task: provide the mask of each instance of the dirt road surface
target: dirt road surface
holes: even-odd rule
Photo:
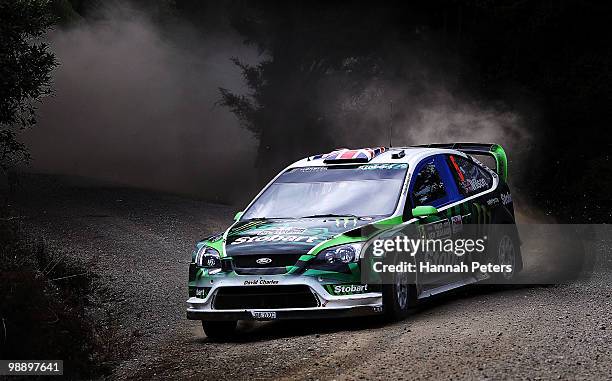
[[[28,187],[13,207],[32,234],[42,236],[51,248],[67,256],[85,261],[99,277],[96,281],[111,290],[111,297],[99,309],[108,313],[119,326],[124,346],[131,345],[127,359],[117,364],[111,379],[271,379],[512,379],[611,379],[612,372],[612,240],[603,238],[598,241],[595,250],[597,269],[594,274],[566,285],[516,287],[509,289],[486,287],[470,287],[424,303],[402,322],[386,324],[377,319],[325,320],[241,324],[236,338],[232,342],[212,343],[204,335],[198,322],[185,320],[187,271],[192,246],[196,240],[225,228],[237,209],[187,198],[135,190],[93,187],[75,187],[46,180],[42,185]]]

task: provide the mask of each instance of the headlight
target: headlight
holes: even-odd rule
[[[198,266],[211,269],[221,268],[221,264],[219,252],[215,249],[208,246],[204,245],[199,248],[196,254],[195,258],[195,262]]]
[[[364,243],[356,243],[350,244],[341,245],[329,248],[324,250],[318,254],[316,259],[319,261],[323,261],[329,264],[337,264],[342,263],[347,264],[353,262],[358,262],[360,257],[361,249]]]

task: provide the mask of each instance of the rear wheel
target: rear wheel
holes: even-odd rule
[[[237,321],[202,321],[202,325],[204,332],[208,338],[214,340],[218,340],[225,339],[230,337],[234,335],[237,324]]]
[[[491,247],[490,257],[493,264],[504,266],[506,269],[510,267],[512,271],[506,271],[491,273],[493,283],[507,283],[512,281],[515,278],[518,261],[518,246],[515,238],[510,229],[504,229],[499,229],[493,236],[493,241]],[[506,225],[499,225],[505,227]]]

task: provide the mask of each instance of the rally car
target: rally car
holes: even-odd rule
[[[516,232],[512,197],[507,182],[508,171],[506,154],[500,144],[452,143],[393,148],[337,149],[331,152],[308,157],[290,165],[278,174],[243,211],[236,214],[234,223],[226,230],[198,242],[193,252],[189,270],[189,298],[187,302],[187,319],[201,320],[206,335],[211,338],[222,338],[234,332],[238,320],[261,320],[340,317],[383,314],[401,319],[418,300],[455,288],[494,277],[510,281],[522,268],[519,237]],[[465,273],[431,274],[431,278],[396,273],[390,282],[373,282],[363,277],[367,245],[375,239],[402,228],[414,226],[453,226],[447,234],[456,235],[458,224],[480,226],[499,225],[515,227],[496,234],[489,234],[487,243],[491,262],[513,269],[500,274],[490,274],[481,270]],[[493,170],[479,161],[475,156],[491,156]]]

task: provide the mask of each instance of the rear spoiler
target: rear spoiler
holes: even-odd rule
[[[496,162],[496,173],[505,181],[507,181],[508,173],[508,165],[506,153],[501,145],[489,143],[434,143],[432,144],[416,145],[412,147],[420,147],[458,150],[467,154],[482,155],[492,156]]]

